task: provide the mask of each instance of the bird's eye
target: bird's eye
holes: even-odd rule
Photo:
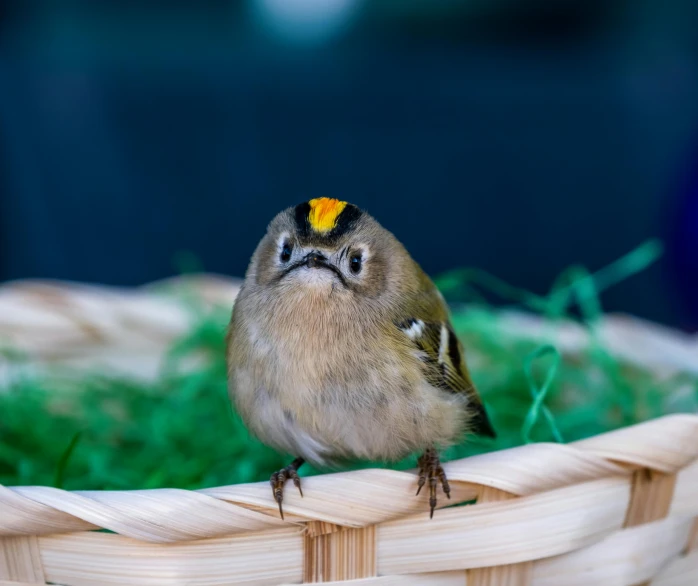
[[[291,258],[292,252],[292,246],[290,243],[286,242],[283,246],[280,255],[280,260],[284,263],[288,262]]]
[[[352,273],[357,274],[361,271],[362,267],[362,257],[360,253],[353,253],[350,258],[350,269]]]

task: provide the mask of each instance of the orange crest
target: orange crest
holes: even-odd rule
[[[317,232],[322,233],[326,233],[332,230],[336,225],[338,217],[347,205],[347,202],[341,201],[335,199],[323,197],[309,200],[310,210],[308,218],[311,227]]]

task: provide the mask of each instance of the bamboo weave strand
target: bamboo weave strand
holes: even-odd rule
[[[524,562],[513,564],[504,564],[483,568],[477,568],[467,571],[466,575],[468,584],[472,586],[489,586],[493,585],[508,586],[530,586],[532,578],[532,571],[533,565],[532,561],[524,561]],[[516,497],[515,495],[496,489],[488,487],[484,487],[478,499],[478,503],[496,502],[510,500]]]

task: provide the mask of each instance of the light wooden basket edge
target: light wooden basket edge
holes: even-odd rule
[[[19,575],[16,567],[41,568],[41,578],[71,584],[105,584],[142,570],[143,583],[184,583],[203,572],[212,585],[222,580],[270,584],[305,581],[358,579],[438,573],[438,580],[450,580],[455,571],[475,584],[498,584],[488,574],[517,576],[515,584],[553,585],[565,575],[568,584],[571,568],[586,568],[592,559],[604,559],[609,572],[624,572],[633,580],[658,577],[673,564],[695,578],[691,549],[697,546],[698,487],[698,415],[672,415],[568,445],[536,444],[447,463],[455,503],[478,497],[477,505],[440,509],[430,521],[424,499],[414,497],[414,473],[374,469],[305,478],[305,498],[288,491],[286,521],[280,521],[267,482],[194,491],[163,490],[99,492],[72,492],[44,487],[0,487],[0,549],[14,573],[0,578],[38,578],[29,572]],[[148,581],[175,571],[183,581]],[[91,532],[92,527],[108,527],[122,535]],[[94,565],[109,569],[106,579]]]

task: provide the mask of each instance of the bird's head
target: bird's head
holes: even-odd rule
[[[402,249],[397,240],[374,219],[355,205],[340,200],[323,197],[309,200],[283,211],[273,219],[255,254],[253,274],[258,284],[263,286],[296,287],[317,292],[346,293],[376,297],[382,293],[395,275],[395,265],[403,260],[397,249]]]

